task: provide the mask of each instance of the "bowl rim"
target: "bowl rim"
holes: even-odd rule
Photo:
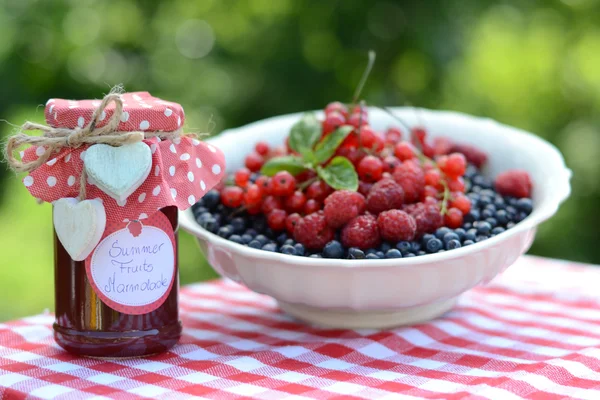
[[[534,229],[538,225],[552,216],[569,196],[571,191],[570,180],[573,172],[566,166],[563,156],[555,146],[543,139],[529,132],[503,124],[488,118],[483,118],[452,111],[443,111],[420,109],[420,111],[442,116],[450,117],[467,118],[480,123],[492,124],[518,137],[532,141],[554,155],[561,163],[560,168],[561,174],[557,177],[559,190],[541,201],[539,206],[534,208],[531,214],[513,227],[495,236],[468,246],[441,253],[429,254],[417,257],[369,260],[361,259],[354,260],[348,259],[315,258],[289,255],[256,249],[230,241],[206,230],[199,225],[194,218],[191,207],[184,211],[179,210],[180,225],[186,231],[198,237],[244,256],[311,268],[315,267],[342,268],[365,268],[410,267],[414,265],[429,264],[461,258],[465,256],[496,245],[524,231]],[[300,116],[305,112],[300,112],[272,117],[224,131],[219,135],[207,140],[208,143],[224,140],[229,136],[253,126],[265,124],[278,120],[289,119]],[[391,107],[393,111],[407,110],[407,107]],[[318,113],[322,110],[314,110]]]

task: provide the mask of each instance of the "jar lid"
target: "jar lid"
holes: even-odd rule
[[[144,219],[165,206],[176,206],[181,210],[186,210],[223,179],[225,171],[225,157],[219,149],[192,136],[167,134],[162,137],[161,132],[175,132],[181,129],[185,118],[183,109],[179,104],[158,99],[145,92],[122,94],[123,110],[117,132],[146,132],[143,141],[151,150],[152,166],[147,177],[139,187],[123,200],[117,200],[101,190],[89,175],[85,187],[85,199],[99,199],[103,202],[108,222],[119,222]],[[33,196],[45,202],[53,202],[64,197],[78,197],[80,190],[80,178],[85,167],[84,162],[86,152],[94,144],[75,147],[63,147],[51,156],[48,161],[29,173],[22,181]],[[73,129],[82,128],[89,124],[95,109],[100,105],[100,100],[79,100],[51,99],[46,104],[45,113],[47,123],[52,127]],[[20,153],[22,161],[29,162],[37,160],[47,150],[42,146],[32,146]],[[96,126],[101,127],[109,121],[115,110],[114,104],[109,104],[101,114]]]

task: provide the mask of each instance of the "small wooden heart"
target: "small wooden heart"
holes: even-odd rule
[[[53,202],[53,215],[54,227],[58,238],[65,249],[74,261],[83,261],[93,250],[99,242],[106,227],[106,215],[104,207],[101,201],[96,199],[79,201],[77,198],[63,198]]]
[[[93,180],[95,185],[103,191],[118,201],[124,201],[145,181],[149,174],[152,167],[152,153],[150,147],[143,142],[136,143],[115,147],[104,144],[96,144],[91,146],[86,150],[84,162],[86,172]]]

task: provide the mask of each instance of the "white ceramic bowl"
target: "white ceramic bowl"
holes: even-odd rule
[[[533,199],[534,209],[531,215],[511,229],[494,237],[470,246],[442,253],[402,259],[356,260],[320,259],[285,255],[254,249],[228,241],[203,229],[195,222],[191,209],[180,214],[180,223],[184,229],[197,237],[201,248],[209,262],[218,273],[246,286],[252,290],[275,298],[283,310],[302,320],[319,325],[341,328],[383,328],[420,322],[434,318],[451,309],[460,294],[477,285],[486,283],[516,261],[532,245],[537,225],[551,217],[569,195],[571,171],[566,167],[562,156],[554,146],[534,135],[493,121],[452,112],[420,110],[420,118],[425,121],[430,136],[449,136],[458,142],[475,144],[490,156],[484,173],[492,178],[506,169],[522,168],[530,173],[534,183]],[[229,172],[242,167],[245,156],[259,139],[279,146],[301,114],[293,114],[263,120],[225,132],[209,141],[224,151]],[[382,130],[397,123],[386,113],[378,109],[370,109],[370,123],[375,129]],[[394,112],[409,124],[417,124],[414,109],[398,108]]]

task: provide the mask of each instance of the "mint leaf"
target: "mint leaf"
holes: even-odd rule
[[[279,157],[275,157],[269,160],[262,166],[261,170],[261,174],[269,176],[272,176],[281,171],[286,171],[290,172],[294,176],[306,170],[304,163],[301,157],[293,156],[283,156]]]
[[[316,160],[318,164],[324,163],[326,161],[334,154],[336,150],[349,134],[354,130],[353,126],[345,125],[340,127],[320,141],[317,145],[314,152]]]
[[[316,116],[312,113],[305,113],[297,123],[292,126],[289,138],[289,144],[290,148],[306,157],[306,155],[312,153],[312,149],[321,136],[322,132],[322,127],[321,122],[317,120]]]
[[[325,181],[328,185],[337,190],[347,190],[356,191],[358,188],[358,176],[352,163],[346,158],[341,156],[337,156],[324,168],[317,165],[317,173],[319,177]]]

